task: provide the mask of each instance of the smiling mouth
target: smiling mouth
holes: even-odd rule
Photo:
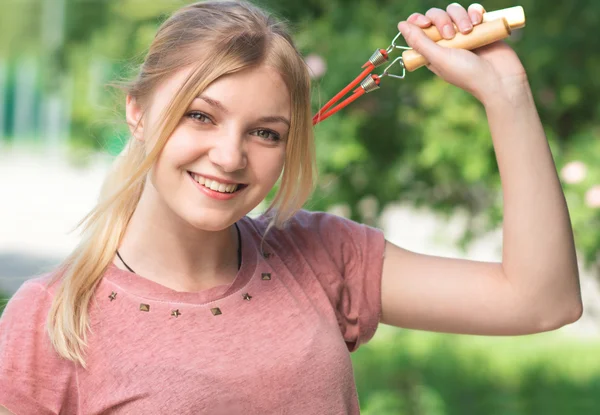
[[[245,184],[227,183],[221,183],[217,181],[209,179],[194,173],[188,171],[188,173],[194,181],[203,186],[211,190],[216,192],[229,194],[237,192],[249,186]]]

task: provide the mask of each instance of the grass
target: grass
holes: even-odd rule
[[[461,336],[396,329],[382,326],[376,338],[353,354],[355,373],[361,405],[365,414],[393,415],[466,415],[475,414],[522,415],[595,414],[600,412],[600,360],[597,356],[600,340],[569,337],[561,333],[546,333],[530,336],[504,337]]]

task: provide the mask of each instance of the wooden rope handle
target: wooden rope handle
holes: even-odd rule
[[[517,6],[513,7],[484,13],[482,23],[490,22],[498,19],[505,18],[511,29],[514,30],[524,27],[526,20],[524,10],[522,6]],[[438,30],[437,27],[432,25],[432,26],[422,29],[428,37],[435,42],[437,42],[443,39],[443,37]],[[461,31],[454,25],[457,34]]]
[[[451,48],[457,48],[471,50],[484,46],[508,37],[511,33],[511,29],[506,19],[503,18],[480,24],[474,27],[472,31],[468,34],[457,33],[454,38],[448,40],[444,39],[437,42],[440,46]],[[429,63],[426,58],[416,51],[412,49],[403,52],[402,57],[404,65],[407,71],[411,72]]]

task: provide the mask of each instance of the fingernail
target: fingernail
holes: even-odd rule
[[[462,32],[466,32],[470,31],[473,27],[471,24],[464,22],[463,22],[460,27]]]
[[[430,23],[429,19],[427,17],[423,16],[419,16],[418,21],[419,23],[424,25]]]
[[[399,28],[403,36],[405,36],[409,34],[410,32],[410,28],[408,24],[404,22],[399,25]]]
[[[477,24],[478,22],[478,18],[477,14],[473,13],[471,13],[470,16],[471,21],[473,24]]]
[[[449,39],[453,38],[454,34],[454,30],[452,26],[450,25],[445,25],[442,29],[442,33],[445,38]]]

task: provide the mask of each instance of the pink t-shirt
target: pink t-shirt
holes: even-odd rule
[[[328,214],[299,211],[284,230],[271,229],[261,250],[260,243],[268,222],[262,217],[255,219],[246,217],[238,222],[242,236],[242,266],[232,284],[197,292],[178,292],[112,265],[108,268],[99,285],[90,309],[91,325],[86,370],[58,356],[51,346],[44,326],[55,287],[45,287],[50,275],[35,278],[24,283],[8,304],[0,321],[0,404],[17,414],[195,414],[359,414],[359,407],[349,352],[374,336],[381,314],[381,277],[385,242],[382,231]]]

